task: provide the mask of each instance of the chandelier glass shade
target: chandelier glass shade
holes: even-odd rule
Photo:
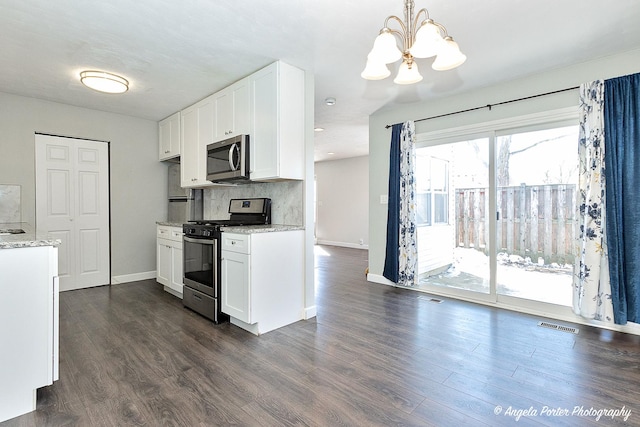
[[[410,84],[419,82],[423,79],[418,70],[415,58],[425,58],[436,57],[432,65],[433,70],[441,71],[453,69],[465,62],[466,56],[461,52],[457,43],[448,35],[445,27],[430,18],[427,9],[423,8],[414,14],[414,0],[404,0],[404,21],[394,15],[387,17],[383,27],[374,42],[374,46],[368,55],[366,66],[361,75],[364,79],[373,80],[383,79],[391,75],[387,65],[403,59],[394,82],[398,84]],[[389,24],[394,21],[399,25],[400,29],[392,29]],[[401,41],[401,48],[398,47],[398,41]]]

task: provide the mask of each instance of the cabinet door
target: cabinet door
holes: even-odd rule
[[[180,156],[181,122],[180,111],[159,122],[159,160],[165,160]]]
[[[180,293],[184,292],[183,291],[183,256],[182,243],[173,242],[171,249],[172,262],[171,265],[171,277],[170,288]]]
[[[243,134],[249,134],[251,130],[250,109],[249,80],[250,79],[246,78],[232,85],[231,89],[233,96],[233,111],[232,136]]]
[[[248,77],[237,82],[214,95],[215,105],[215,141],[227,139],[240,134],[246,134],[250,132],[250,103]]]
[[[199,174],[198,141],[198,112],[196,107],[192,106],[182,111],[181,124],[181,130],[182,134],[181,143],[181,183],[182,187],[192,187]]]
[[[252,119],[250,137],[251,180],[267,179],[277,177],[279,169],[278,158],[278,146],[277,142],[278,134],[278,75],[277,62],[250,76],[250,85],[251,115]]]
[[[157,265],[156,278],[158,282],[166,286],[170,286],[171,279],[172,249],[170,245],[170,241],[162,239],[157,239]]]
[[[227,89],[226,89],[219,92],[214,95],[215,111],[215,136],[214,140],[218,141],[226,139],[231,131],[233,124],[232,116],[233,112],[232,110],[233,106],[233,94]]]
[[[222,294],[222,302],[221,311],[248,324],[252,323],[250,296],[250,260],[249,255],[226,251],[223,251],[222,256],[221,274],[222,276],[221,290]]]
[[[181,185],[184,187],[202,187],[212,185],[206,179],[206,146],[213,141],[214,135],[214,105],[213,98],[209,97],[182,111],[182,130]]]

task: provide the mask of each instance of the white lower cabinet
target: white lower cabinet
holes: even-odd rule
[[[222,233],[222,256],[221,275],[222,311],[230,316],[231,323],[257,335],[267,332],[303,319],[304,303],[304,234],[302,230],[246,234]]]
[[[182,298],[183,290],[183,245],[182,240],[183,232],[180,227],[174,227],[157,225],[157,261],[156,280],[164,286],[165,291]]]
[[[249,292],[250,292],[249,274],[250,268],[250,256],[247,254],[229,251],[224,251],[222,261],[222,311],[239,320],[248,324],[254,323],[251,316]]]
[[[0,423],[23,414],[36,410],[36,390],[57,381],[59,376],[59,309],[58,248],[50,246],[29,247],[0,249]]]

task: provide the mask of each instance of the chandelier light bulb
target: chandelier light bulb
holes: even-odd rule
[[[435,60],[432,65],[433,70],[442,71],[450,70],[459,66],[466,61],[466,55],[460,52],[458,44],[454,41],[452,37],[447,36],[442,44],[442,47]]]
[[[409,62],[405,60],[402,63],[399,68],[398,74],[394,80],[394,83],[403,85],[417,83],[423,79],[422,75],[419,73],[417,64],[414,62],[409,63]]]

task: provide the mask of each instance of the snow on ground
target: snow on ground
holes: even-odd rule
[[[572,267],[568,265],[545,265],[539,262],[535,263],[515,255],[500,253],[498,257],[497,280],[497,290],[498,294],[568,306],[572,305]],[[438,285],[466,289],[478,292],[489,293],[489,257],[480,251],[468,248],[455,248],[454,253],[454,263],[446,272],[420,280],[422,284]]]

